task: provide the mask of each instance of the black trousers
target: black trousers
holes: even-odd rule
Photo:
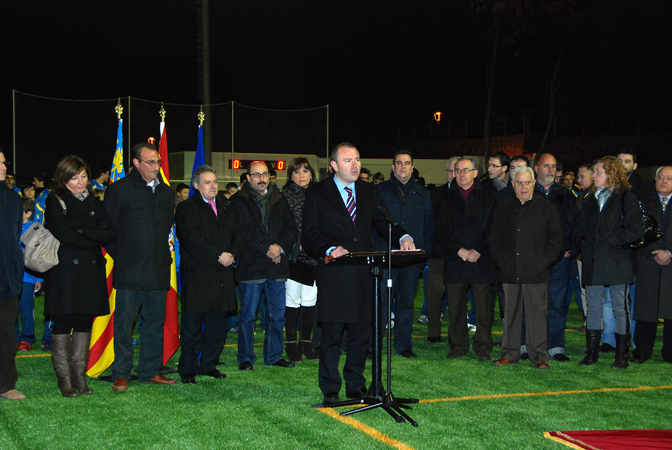
[[[346,383],[346,392],[355,392],[365,385],[366,380],[363,374],[365,367],[371,327],[371,322],[353,323],[343,323],[321,322],[321,341],[319,365],[319,385],[324,395],[341,392],[342,382],[338,368],[341,350],[341,338],[344,330],[348,331],[346,362],[343,371],[343,377]]]
[[[215,369],[225,342],[227,331],[227,313],[219,311],[205,312],[195,312],[183,311],[181,323],[181,353],[178,370],[180,376],[203,374]],[[197,359],[200,352],[201,356],[200,363]]]
[[[16,370],[15,359],[17,345],[16,340],[15,328],[17,316],[18,301],[19,296],[8,298],[0,298],[0,394],[16,388],[14,387],[18,379],[17,368]]]
[[[456,352],[463,355],[469,351],[469,333],[467,323],[467,298],[468,284],[446,284],[446,289],[448,296],[449,320],[449,335],[451,352]],[[473,342],[473,349],[478,356],[490,355],[494,346],[491,333],[493,322],[493,311],[491,303],[490,284],[471,284],[476,310],[476,331]]]
[[[651,357],[653,353],[653,349],[656,337],[658,322],[653,322],[636,320],[634,340],[636,347],[633,354],[647,358]],[[663,344],[661,354],[665,361],[672,362],[672,326],[668,326],[668,322],[666,319],[663,331]]]

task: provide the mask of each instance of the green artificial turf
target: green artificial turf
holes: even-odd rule
[[[221,369],[229,376],[224,380],[198,376],[196,385],[145,385],[132,382],[127,393],[114,393],[109,382],[91,380],[94,395],[68,399],[60,396],[49,355],[38,348],[20,354],[17,363],[19,374],[18,389],[29,398],[22,402],[0,401],[0,449],[166,449],[254,448],[377,449],[390,448],[395,442],[417,449],[560,449],[565,447],[543,437],[543,431],[605,429],[670,428],[672,413],[671,364],[661,361],[659,343],[651,361],[622,370],[611,369],[613,354],[602,354],[597,366],[578,367],[585,348],[585,335],[575,331],[566,331],[566,353],[573,361],[566,363],[551,362],[551,370],[537,371],[528,360],[512,367],[497,367],[477,359],[473,351],[456,360],[447,360],[447,324],[443,325],[444,343],[426,344],[427,327],[414,320],[414,350],[419,358],[413,361],[393,354],[392,392],[398,397],[411,397],[423,400],[459,399],[453,401],[424,402],[414,405],[409,415],[419,423],[419,428],[397,423],[381,408],[349,416],[354,420],[383,434],[383,441],[310,407],[322,400],[317,381],[318,362],[304,362],[291,369],[264,366],[261,346],[256,347],[259,360],[252,371],[238,371],[236,360],[236,335],[230,335],[221,359],[227,363]],[[557,395],[517,396],[458,399],[463,397],[605,389],[617,389],[609,392],[570,393]],[[581,326],[581,318],[575,302],[571,306],[567,327]],[[500,343],[502,324],[496,312],[493,340]],[[421,314],[422,284],[417,295],[415,319]],[[642,386],[669,386],[665,389],[619,390]],[[36,318],[41,319],[43,298],[36,300]],[[263,343],[263,332],[258,332],[254,341]],[[168,364],[175,365],[179,357],[179,351]],[[370,361],[364,374],[370,379]],[[494,348],[493,359],[499,356],[499,348]]]

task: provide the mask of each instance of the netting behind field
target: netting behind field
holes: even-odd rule
[[[48,98],[14,91],[14,152],[4,155],[13,162],[19,185],[30,182],[36,174],[43,173],[51,177],[59,159],[68,154],[76,154],[82,157],[95,172],[99,165],[110,167],[114,153],[118,122],[114,110],[118,99],[93,100],[89,101]],[[287,153],[323,156],[327,154],[328,126],[328,106],[305,110],[269,110],[245,106],[230,102],[203,107],[206,115],[203,127],[207,151],[209,142],[211,152],[241,153],[245,152],[280,154]],[[130,149],[137,143],[146,142],[149,137],[154,137],[158,148],[161,102],[125,97],[120,99],[123,107],[124,161],[128,168]],[[196,151],[198,137],[198,114],[202,106],[165,103],[168,152]]]

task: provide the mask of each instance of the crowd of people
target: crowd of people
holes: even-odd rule
[[[114,260],[115,315],[112,390],[128,391],[133,369],[133,329],[141,313],[141,345],[136,371],[138,382],[171,385],[179,380],[165,376],[162,359],[166,291],[170,288],[171,256],[167,236],[176,228],[181,299],[181,353],[177,370],[182,384],[196,383],[196,376],[227,377],[217,367],[228,330],[238,332],[237,368],[250,372],[258,361],[253,344],[256,319],[261,305],[264,318],[263,364],[288,369],[304,360],[319,361],[318,379],[325,406],[337,404],[344,379],[346,398],[359,399],[368,395],[364,369],[371,342],[374,282],[367,267],[329,263],[347,254],[388,249],[388,221],[393,221],[391,246],[404,250],[425,250],[427,261],[382,272],[382,305],[391,302],[394,313],[394,350],[404,358],[417,359],[411,336],[415,298],[421,276],[424,281],[425,302],[419,322],[428,324],[427,343],[440,344],[443,310],[448,314],[448,359],[464,358],[472,347],[477,358],[501,367],[528,359],[539,369],[549,369],[549,360],[566,363],[565,332],[568,312],[573,296],[585,318],[586,351],[579,365],[597,364],[600,353],[615,352],[613,368],[622,369],[652,358],[659,319],[672,320],[672,285],[669,199],[672,194],[672,166],[659,167],[652,182],[637,176],[637,152],[629,147],[564,173],[555,155],[541,152],[531,161],[523,155],[491,154],[483,174],[472,157],[453,157],[446,162],[447,183],[427,187],[413,164],[413,154],[405,149],[394,154],[389,177],[363,169],[356,146],[342,142],[331,151],[328,177],[320,182],[308,159],[300,157],[290,161],[282,190],[276,184],[277,174],[263,162],[253,162],[239,181],[220,191],[217,172],[206,164],[195,171],[190,184],[166,185],[159,174],[162,162],[154,145],[142,143],[133,147],[129,175],[109,185],[109,170],[101,166],[94,174],[84,160],[72,154],[59,161],[49,190],[45,174],[36,174],[31,184],[18,188],[5,156],[0,150],[0,271],[0,397],[16,400],[26,398],[16,390],[15,354],[35,344],[34,292],[45,291],[43,350],[50,350],[60,392],[66,397],[93,394],[85,379],[93,319],[110,313],[103,248]],[[35,222],[41,223],[60,241],[59,264],[41,275],[24,270],[20,235]],[[493,361],[492,329],[497,303],[504,330],[499,357]],[[655,219],[663,238],[632,246],[644,237],[643,213]],[[672,363],[672,327],[663,327],[662,359]],[[347,353],[342,379],[338,367],[342,349]]]

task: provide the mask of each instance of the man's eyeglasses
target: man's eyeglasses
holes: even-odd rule
[[[9,161],[0,161],[0,165],[2,165],[6,167],[7,168],[9,168],[11,166],[11,162]]]
[[[268,172],[258,173],[259,172],[250,174],[250,176],[256,179],[261,178],[265,178],[269,177],[269,173]]]
[[[140,160],[138,161],[144,162],[149,166],[153,166],[155,165],[159,167],[163,166],[162,165],[162,160],[152,160],[146,161]]]
[[[466,168],[464,169],[454,169],[454,173],[458,175],[459,175],[462,173],[464,173],[466,175],[473,171],[477,169],[472,169]]]

